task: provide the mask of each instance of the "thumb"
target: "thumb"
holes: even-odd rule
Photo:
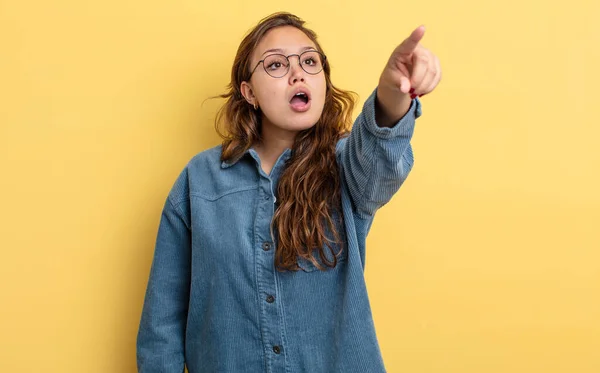
[[[403,93],[408,94],[411,89],[411,86],[410,79],[404,75],[400,77],[400,81],[401,85],[400,86],[400,91]]]

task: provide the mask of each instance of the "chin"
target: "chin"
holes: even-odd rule
[[[268,126],[272,126],[281,130],[293,132],[300,132],[314,127],[320,118],[323,110],[317,110],[314,106],[306,112],[300,113],[289,111],[280,112],[274,115],[278,120],[274,121],[269,120],[267,114],[263,119],[263,125],[267,124]]]
[[[286,126],[285,127],[290,130],[300,132],[298,131],[303,131],[311,128],[315,126],[319,118],[307,118],[303,120],[297,120],[292,122],[288,122]]]
[[[304,113],[293,113],[291,122],[287,122],[298,131],[305,130],[314,127],[319,120],[322,114],[322,110],[314,110],[317,108],[313,107],[308,111]]]

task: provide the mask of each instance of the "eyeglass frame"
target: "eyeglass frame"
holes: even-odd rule
[[[275,53],[268,55],[263,59],[258,62],[250,74],[248,81],[261,63],[265,72],[268,75],[273,78],[278,79],[285,77],[289,73],[291,64],[289,57],[294,56],[298,56],[298,63],[302,70],[308,74],[313,75],[317,75],[325,69],[326,59],[327,59],[326,55],[317,50],[312,50],[307,50],[299,54],[291,54],[286,56],[279,53]],[[286,59],[288,63],[286,73],[279,77],[275,77],[270,74],[267,69],[264,65],[264,61],[271,56],[282,56]],[[322,58],[321,62],[322,66],[320,71],[316,73],[307,72],[302,65],[300,57],[304,54],[310,52],[316,52]]]

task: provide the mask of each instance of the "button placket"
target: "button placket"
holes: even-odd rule
[[[274,205],[273,185],[271,179],[263,176],[259,182],[258,195],[258,207],[254,230],[256,237],[257,248],[256,265],[258,285],[257,289],[262,300],[260,308],[261,328],[262,339],[267,352],[269,348],[273,351],[268,363],[274,371],[279,371],[286,360],[280,356],[284,356],[282,349],[283,339],[281,327],[280,312],[276,296],[277,289],[276,280],[277,275],[273,263],[273,254],[271,254],[275,249],[273,234],[271,230],[271,223],[274,212]]]

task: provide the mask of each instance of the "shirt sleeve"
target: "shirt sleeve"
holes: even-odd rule
[[[189,198],[183,200],[175,196],[181,189],[180,185],[185,181],[181,175],[166,201],[162,212],[149,279],[146,292],[137,339],[137,364],[139,373],[183,373],[185,361],[184,353],[185,331],[188,309],[191,269],[191,241],[189,211]]]
[[[415,120],[422,115],[420,99],[416,98],[412,100],[409,110],[393,127],[378,127],[375,118],[375,103],[377,89],[365,101],[362,111],[357,118],[349,136],[339,141],[337,145],[338,164],[340,165],[343,182],[347,185],[354,209],[363,218],[372,217],[378,209],[388,202],[406,179],[412,168],[414,162],[412,148],[410,142],[414,131]]]

